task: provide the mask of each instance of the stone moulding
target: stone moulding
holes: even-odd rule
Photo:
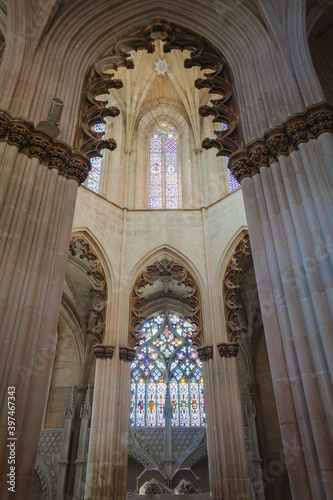
[[[0,141],[6,142],[10,145],[14,145],[18,148],[19,152],[24,154],[31,158],[36,157],[41,163],[49,168],[53,168],[57,169],[59,174],[69,179],[75,179],[79,185],[84,182],[88,175],[90,168],[90,160],[82,152],[74,150],[67,144],[61,141],[54,141],[50,134],[42,130],[35,127],[33,123],[21,117],[13,117],[6,111],[0,110]]]
[[[232,343],[222,343],[217,346],[220,356],[223,357],[228,358],[237,357],[239,351],[239,347],[238,343],[234,342],[230,342]]]
[[[333,105],[323,102],[308,107],[303,113],[298,113],[291,116],[281,125],[267,131],[262,138],[250,142],[245,149],[241,149],[235,152],[231,155],[228,163],[228,167],[239,183],[243,178],[252,176],[259,173],[261,167],[269,167],[270,164],[278,160],[279,156],[287,156],[293,151],[298,149],[299,144],[307,142],[311,139],[315,139],[321,134],[325,132],[333,132]]]
[[[99,345],[95,345],[93,349],[96,359],[112,359],[115,347],[113,346],[109,346],[98,344]]]

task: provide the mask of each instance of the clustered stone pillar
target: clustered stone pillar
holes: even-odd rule
[[[218,349],[208,346],[198,349],[199,358],[203,361],[203,369],[207,433],[207,438],[209,465],[210,490],[214,500],[222,500],[251,499],[248,464],[243,417],[237,373],[236,357],[239,349],[237,343],[219,344]]]
[[[325,102],[308,108],[302,113],[292,116],[281,126],[267,132],[264,138],[249,144],[246,150],[238,152],[230,157],[229,167],[241,183],[248,222],[250,239],[270,363],[286,460],[293,498],[330,500],[333,496],[333,407],[332,403],[333,309],[332,291],[333,275],[333,228],[332,221],[333,209],[332,186],[333,158],[333,108]]]
[[[8,489],[8,475],[9,471],[7,437],[15,438],[15,498],[25,498],[31,485],[46,402],[50,369],[59,311],[76,197],[78,185],[85,180],[89,170],[89,159],[77,152],[73,152],[69,146],[62,142],[53,140],[50,134],[34,127],[32,123],[20,118],[14,118],[6,112],[0,112],[0,273],[1,287],[0,306],[1,328],[0,368],[1,374],[1,457],[0,488],[3,500],[13,495]],[[8,387],[14,387],[15,408],[12,434],[8,435]]]
[[[128,446],[128,437],[130,402],[130,371],[128,363],[134,359],[135,350],[120,346],[118,357],[113,354],[117,349],[111,346],[97,345],[93,348],[97,359],[94,389],[94,399],[91,425],[86,482],[85,500],[126,500]]]

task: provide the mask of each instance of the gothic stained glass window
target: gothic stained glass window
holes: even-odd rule
[[[102,157],[94,157],[90,159],[91,167],[87,180],[85,181],[85,185],[91,190],[97,193],[99,192],[100,181],[101,175],[101,167]],[[101,133],[105,132],[105,124],[101,122],[95,124],[91,129],[95,132]]]
[[[158,209],[167,208],[165,209],[179,208],[179,179],[177,151],[178,136],[176,130],[171,127],[166,123],[162,123],[150,137],[150,209]]]
[[[191,338],[195,331],[195,326],[177,315],[165,313],[154,317],[143,323],[138,333],[140,339],[136,348],[136,356],[131,365],[131,425],[137,427],[165,427],[167,415],[169,413],[172,426],[188,427],[200,427],[205,426],[204,391],[202,372],[202,363],[199,359]],[[169,412],[165,411],[167,407],[171,408]]]

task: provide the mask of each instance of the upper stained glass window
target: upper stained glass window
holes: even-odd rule
[[[91,190],[97,193],[99,192],[100,183],[101,175],[101,169],[102,157],[94,157],[90,159],[91,167],[87,180],[85,181],[85,185]],[[93,132],[105,133],[105,124],[101,122],[95,124],[92,128]]]
[[[202,363],[198,357],[197,350],[192,343],[192,336],[195,330],[195,326],[175,314],[166,313],[152,318],[143,324],[139,332],[139,344],[136,348],[136,356],[131,365],[131,425],[138,427],[164,427],[168,417],[172,426],[197,427],[205,426],[204,391],[202,372]]]
[[[161,123],[150,137],[150,172],[149,176],[150,182],[150,208],[155,209],[165,209],[179,208],[179,178],[177,152],[178,140],[178,135],[175,129],[170,126],[166,123]]]

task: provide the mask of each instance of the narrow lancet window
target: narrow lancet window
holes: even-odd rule
[[[179,196],[179,176],[177,152],[178,140],[178,136],[177,131],[166,123],[161,123],[150,137],[150,172],[149,177],[150,181],[149,185],[150,189],[150,209],[174,209],[180,207]]]

